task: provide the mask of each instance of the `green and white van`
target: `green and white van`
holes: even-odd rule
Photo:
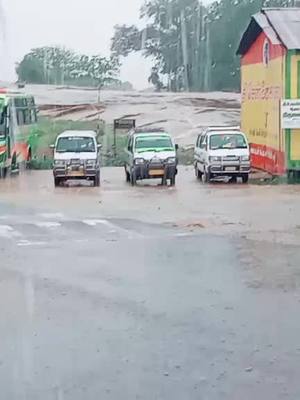
[[[135,128],[129,132],[127,139],[127,144],[125,150],[125,167],[126,181],[131,183],[133,187],[138,180],[151,179],[161,179],[163,185],[166,185],[169,180],[171,185],[175,185],[177,170],[177,152],[178,146],[174,144],[174,142],[171,136],[163,130],[154,128],[146,129]]]

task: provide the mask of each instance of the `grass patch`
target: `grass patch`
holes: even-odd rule
[[[37,125],[35,133],[37,134],[38,138],[38,147],[41,149],[48,149],[50,144],[53,144],[55,141],[57,136],[64,131],[69,130],[97,130],[97,123],[95,122],[78,121],[64,120],[55,120],[47,118],[40,118],[39,122]]]
[[[179,148],[178,151],[178,160],[180,165],[193,165],[194,161],[194,148]]]
[[[30,169],[51,169],[53,162],[53,150],[49,146],[54,143],[58,135],[67,130],[92,130],[97,131],[97,121],[88,122],[84,121],[60,120],[56,120],[44,117],[41,117],[38,123],[34,129],[34,131],[30,141],[32,152],[32,159],[30,163]]]

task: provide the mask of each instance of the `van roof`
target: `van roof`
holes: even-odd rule
[[[217,126],[213,126],[205,127],[204,130],[205,131],[207,132],[212,130],[216,131],[221,130],[221,131],[228,130],[240,131],[240,126],[230,126],[224,125],[226,126],[219,125],[215,125]]]
[[[158,127],[136,127],[138,128],[134,128],[128,133],[132,135],[139,134],[167,134],[164,128]]]
[[[146,132],[142,133],[137,133],[133,136],[138,137],[147,137],[151,136],[156,137],[171,137],[171,135],[165,132],[151,132],[145,133]]]
[[[239,130],[231,129],[232,130],[226,129],[217,129],[215,130],[213,129],[206,132],[209,136],[214,135],[234,134],[240,134],[245,136],[245,134]]]
[[[69,130],[62,132],[59,136],[58,134],[58,138],[65,137],[90,137],[95,138],[96,136],[96,132],[91,130]]]

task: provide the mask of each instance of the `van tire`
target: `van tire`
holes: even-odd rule
[[[171,177],[170,181],[170,185],[173,186],[177,185],[176,184],[176,175],[172,176],[174,177]]]
[[[55,187],[59,187],[62,181],[62,179],[60,178],[54,178],[54,185]]]
[[[243,174],[242,177],[242,181],[245,185],[246,184],[249,182],[249,174]]]
[[[199,169],[197,163],[195,165],[195,175],[198,180],[201,180],[203,175],[203,174]]]
[[[131,186],[135,186],[136,184],[136,174],[134,170],[132,170],[130,176],[130,180]]]
[[[1,167],[0,170],[0,179],[5,179],[7,176],[7,167]]]
[[[163,186],[167,186],[168,182],[167,183],[167,179],[164,175],[164,177],[162,177],[161,185]]]
[[[100,172],[98,171],[94,179],[94,186],[96,187],[100,187]]]
[[[212,175],[209,170],[208,172],[206,168],[205,167],[204,172],[202,178],[204,183],[209,183],[212,178]]]
[[[131,181],[130,176],[130,172],[129,174],[127,170],[125,166],[125,178],[127,183],[129,183]]]

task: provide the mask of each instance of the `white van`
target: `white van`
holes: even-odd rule
[[[237,128],[231,127],[211,127],[204,129],[198,137],[195,148],[194,165],[197,178],[202,179],[207,182],[216,177],[225,176],[230,177],[232,181],[236,181],[240,177],[244,183],[248,183],[250,171],[250,153],[249,144],[246,135]]]
[[[53,167],[54,183],[56,187],[62,182],[71,179],[85,179],[93,181],[95,186],[100,186],[100,151],[101,145],[98,145],[96,139],[96,133],[93,131],[65,131],[57,137],[55,145],[49,146],[54,149],[54,163]]]

